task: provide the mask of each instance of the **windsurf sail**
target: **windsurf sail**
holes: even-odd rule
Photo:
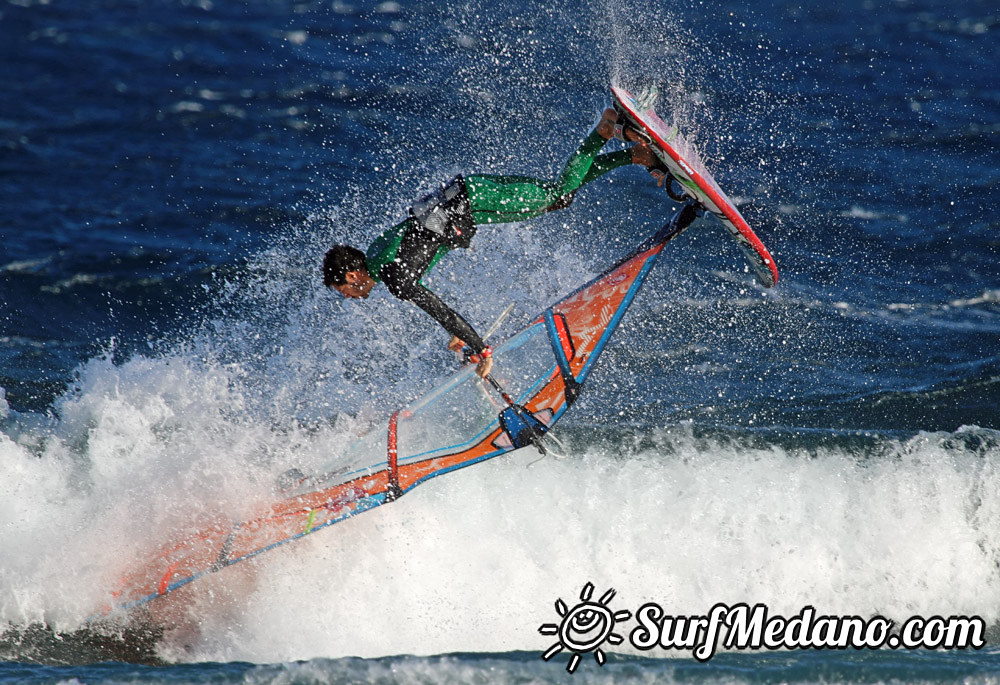
[[[126,610],[151,602],[208,574],[239,563],[398,498],[425,481],[504,454],[530,443],[530,437],[546,433],[577,399],[589,375],[666,244],[686,227],[691,217],[683,209],[655,235],[620,262],[543,311],[524,328],[494,350],[494,375],[519,408],[518,412],[499,398],[469,366],[453,375],[432,392],[392,414],[385,431],[375,431],[357,445],[349,467],[340,462],[325,475],[302,479],[297,489],[249,520],[234,522],[219,518],[176,540],[124,578],[115,594],[115,609]]]

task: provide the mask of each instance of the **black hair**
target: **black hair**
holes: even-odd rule
[[[324,285],[328,287],[343,285],[346,283],[346,273],[353,271],[360,271],[367,274],[365,254],[356,248],[346,245],[337,245],[326,252],[322,268]]]

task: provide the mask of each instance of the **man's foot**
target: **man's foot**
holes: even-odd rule
[[[663,183],[669,176],[669,171],[665,164],[659,159],[649,146],[644,143],[639,143],[631,148],[632,158],[632,164],[640,164],[646,167],[649,172],[657,181],[657,185],[662,187]]]
[[[608,107],[602,114],[601,118],[596,127],[597,132],[606,140],[614,138],[630,143],[641,142],[642,138],[638,131],[622,119],[621,120],[617,111],[613,108]]]
[[[639,143],[631,148],[633,164],[640,164],[646,167],[648,171],[656,181],[658,187],[664,187],[671,198],[680,201],[684,200],[683,196],[677,194],[672,190],[671,185],[673,178],[668,168],[646,143]]]
[[[595,130],[604,140],[609,140],[614,137],[615,128],[618,118],[617,112],[612,108],[607,108],[602,114]]]
[[[657,164],[662,165],[662,163],[649,146],[644,143],[639,143],[631,148],[632,160],[632,164],[640,164],[648,168],[656,166]]]

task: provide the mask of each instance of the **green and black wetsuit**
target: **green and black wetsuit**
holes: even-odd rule
[[[631,153],[627,150],[597,155],[606,142],[596,131],[589,134],[567,162],[559,178],[553,182],[524,176],[472,175],[464,177],[473,229],[463,236],[466,246],[477,225],[523,221],[569,205],[577,189],[611,170],[631,163]],[[451,334],[461,339],[477,354],[487,346],[472,327],[457,313],[420,282],[423,276],[433,268],[445,254],[456,246],[423,226],[413,216],[382,233],[369,247],[366,254],[367,269],[373,280],[383,282],[395,297],[411,301],[430,315]]]

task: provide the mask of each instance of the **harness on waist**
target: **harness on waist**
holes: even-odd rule
[[[440,188],[415,203],[410,209],[410,216],[417,225],[440,237],[445,245],[454,248],[468,248],[476,231],[476,226],[473,220],[471,204],[465,182],[462,176],[458,175]]]

